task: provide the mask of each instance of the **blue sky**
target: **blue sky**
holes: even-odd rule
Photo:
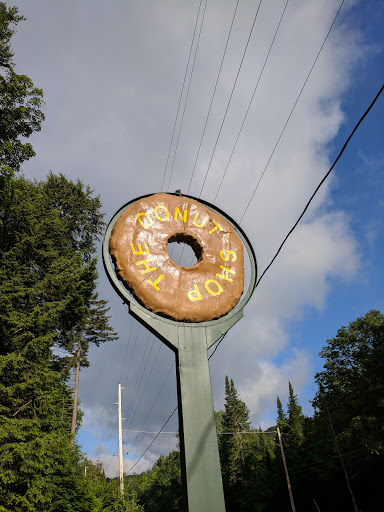
[[[36,85],[44,89],[46,119],[41,132],[31,138],[38,155],[23,167],[26,176],[43,179],[49,170],[89,183],[100,194],[107,222],[122,205],[140,195],[159,191],[165,170],[167,185],[171,171],[165,164],[199,2],[153,1],[70,1],[20,0],[13,2],[26,17],[14,39],[16,71],[29,75]],[[372,309],[383,309],[383,234],[384,101],[381,97],[362,125],[306,215],[259,286],[245,312],[245,318],[232,329],[210,362],[215,409],[223,407],[224,377],[229,374],[250,409],[254,425],[270,426],[274,420],[277,393],[285,403],[290,379],[308,415],[311,411],[308,402],[314,395],[314,373],[323,366],[318,354],[326,339],[334,336],[339,327]],[[345,2],[241,225],[254,245],[260,272],[265,268],[357,122],[383,83],[384,70],[383,1]],[[126,385],[123,395],[127,416],[136,412],[130,429],[139,429],[148,415],[143,430],[158,431],[177,403],[172,353],[128,317],[127,309],[111,288],[100,265],[100,295],[110,302],[112,321],[121,339],[90,352],[91,366],[81,372],[80,395],[85,418],[78,437],[90,457],[100,456],[110,476],[117,473],[117,419],[115,402],[119,380]],[[239,221],[340,4],[332,0],[311,1],[290,0],[233,157],[215,204]],[[187,189],[236,2],[208,0],[207,8],[169,190]],[[286,1],[263,2],[201,197],[212,203]],[[241,0],[190,192],[199,194],[258,4],[249,0]],[[160,453],[166,453],[176,445],[173,435],[161,435],[135,469],[139,471],[149,467]],[[125,461],[126,471],[153,439],[153,435],[140,434]],[[166,427],[170,432],[177,429],[175,417]],[[126,410],[138,389],[131,414]],[[126,434],[125,447],[136,434]]]

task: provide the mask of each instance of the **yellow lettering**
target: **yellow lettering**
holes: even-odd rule
[[[148,229],[149,227],[153,225],[154,221],[152,219],[147,213],[143,212],[136,215],[136,218],[140,224],[141,224],[144,229]],[[142,221],[141,217],[145,216],[148,220],[148,224],[146,224]]]
[[[157,267],[150,267],[148,263],[148,262],[152,260],[152,258],[147,258],[147,259],[135,262],[136,265],[145,265],[146,269],[145,270],[141,270],[140,273],[143,274],[157,270]]]
[[[145,248],[144,252],[142,249],[142,246],[139,244],[137,244],[138,250],[136,251],[133,243],[131,243],[131,248],[132,254],[136,255],[140,255],[149,254],[148,244],[144,244]]]
[[[209,234],[211,234],[218,229],[221,231],[224,229],[215,221],[212,222],[215,224],[215,227],[209,231]]]
[[[231,260],[232,262],[236,261],[237,257],[236,252],[231,250],[221,250],[220,253],[221,258],[225,261],[229,261],[231,257],[231,253],[233,256]]]
[[[179,215],[181,219],[185,224],[187,221],[187,217],[188,211],[186,210],[183,211],[183,215],[182,215],[180,210],[177,206],[175,209],[174,218],[174,220],[177,220],[177,218]]]
[[[196,213],[193,220],[193,224],[198,227],[204,227],[204,226],[206,223],[208,219],[208,216],[205,217],[202,223],[203,224],[197,224],[197,220],[199,216],[199,213]]]
[[[163,278],[164,278],[164,274],[161,274],[155,281],[147,280],[147,282],[151,285],[158,291],[160,291],[160,287],[159,289],[158,285]]]
[[[229,272],[235,275],[236,273],[235,271],[228,268],[222,265],[220,265],[220,268],[223,269],[221,274],[217,273],[216,276],[222,279],[224,279],[230,282],[233,282],[233,279],[229,278],[228,274]]]
[[[187,294],[188,298],[192,301],[201,300],[202,298],[200,291],[197,284],[194,284],[194,289],[189,291]]]
[[[216,280],[210,279],[205,282],[205,287],[208,292],[212,295],[216,296],[221,294],[223,292],[223,288],[221,286]],[[209,286],[212,282],[216,287],[217,285],[217,291],[213,291]]]
[[[155,215],[159,221],[165,221],[169,220],[169,213],[168,209],[165,206],[159,205],[154,208]],[[161,217],[158,212],[159,209],[164,210],[166,214],[165,217]]]

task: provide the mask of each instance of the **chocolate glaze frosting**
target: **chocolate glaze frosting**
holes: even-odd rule
[[[115,223],[110,239],[110,251],[119,278],[123,283],[144,306],[155,313],[180,321],[189,322],[202,322],[221,317],[230,311],[238,302],[243,292],[244,278],[243,245],[233,228],[224,218],[197,201],[187,197],[158,193],[140,200],[128,207]],[[167,245],[169,241],[186,243],[192,247],[198,260],[192,267],[180,266],[173,262],[168,254]]]

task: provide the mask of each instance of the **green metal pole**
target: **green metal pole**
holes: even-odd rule
[[[185,462],[185,473],[187,488],[187,494],[188,512],[225,512],[225,507],[218,447],[207,352],[207,341],[203,330],[183,326],[178,329],[178,338],[179,344],[177,356],[178,365],[177,370],[178,377],[180,434],[181,439],[182,458]]]

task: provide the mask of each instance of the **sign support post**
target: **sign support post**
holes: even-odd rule
[[[117,292],[129,306],[129,312],[133,316],[170,348],[174,351],[176,357],[181,461],[185,500],[184,507],[186,512],[225,512],[225,507],[218,447],[207,351],[233,326],[243,317],[243,308],[250,298],[254,290],[256,282],[256,259],[252,248],[245,234],[233,220],[226,216],[226,220],[233,226],[248,252],[250,263],[250,284],[242,300],[227,314],[214,320],[197,323],[176,321],[157,315],[144,307],[131,297],[123,287],[113,271],[109,255],[109,240],[113,227],[124,208],[117,213],[108,226],[103,245],[103,261],[109,280]],[[208,206],[215,211],[213,205]]]

